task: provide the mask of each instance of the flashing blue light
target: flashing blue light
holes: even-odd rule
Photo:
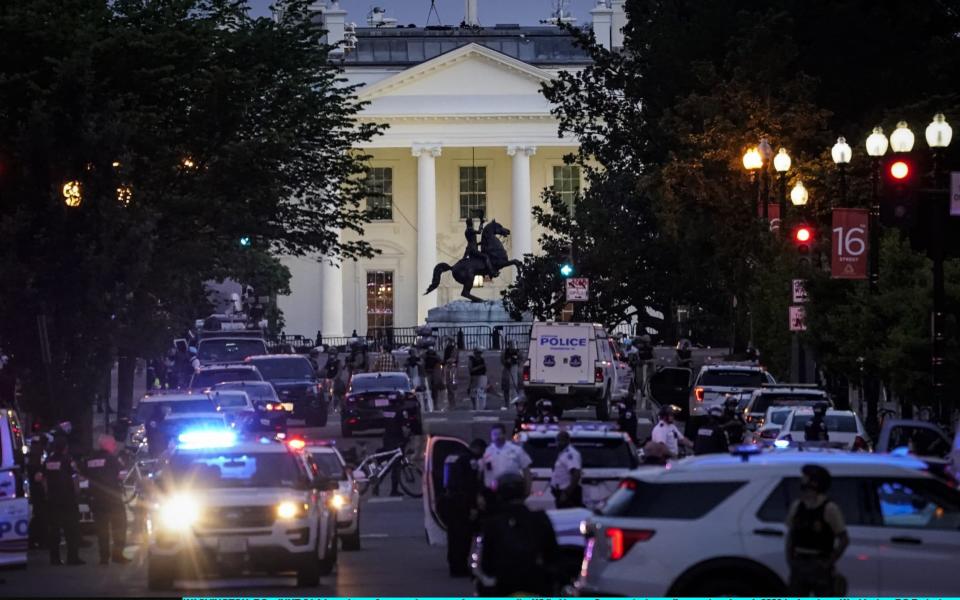
[[[782,439],[778,439],[774,441],[774,446],[779,449],[784,449],[789,447],[791,443],[787,440]]]
[[[184,449],[198,449],[230,447],[236,443],[237,437],[235,432],[225,429],[205,429],[197,430],[185,431],[178,436],[179,446]]]

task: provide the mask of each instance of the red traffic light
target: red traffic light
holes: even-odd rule
[[[906,161],[898,160],[891,163],[888,170],[891,177],[896,180],[901,181],[908,177],[910,173],[910,167]]]
[[[803,243],[809,242],[812,239],[813,235],[812,229],[806,226],[801,226],[796,229],[794,233],[794,238],[796,242]]]

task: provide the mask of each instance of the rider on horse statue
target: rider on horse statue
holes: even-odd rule
[[[472,217],[465,220],[466,228],[464,233],[467,244],[466,250],[464,254],[464,258],[477,258],[483,260],[490,277],[495,278],[499,276],[499,271],[495,271],[493,267],[489,256],[482,252],[478,238],[478,236],[482,233],[484,221],[480,216],[480,225],[478,229],[474,228]]]

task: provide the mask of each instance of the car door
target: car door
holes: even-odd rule
[[[27,565],[28,533],[30,509],[26,491],[27,486],[24,477],[24,456],[22,451],[23,441],[18,423],[13,412],[8,410],[6,415],[0,416],[0,566]]]
[[[838,565],[838,571],[847,578],[849,596],[876,596],[879,588],[881,546],[883,542],[882,534],[870,526],[871,512],[868,507],[868,480],[854,477],[835,477],[829,495],[839,506],[847,523],[850,545]],[[771,568],[787,582],[789,578],[789,568],[785,555],[786,529],[785,521],[790,507],[799,495],[800,477],[772,477],[767,484],[747,506],[742,515],[740,529],[746,554],[758,562]]]
[[[442,517],[438,505],[438,501],[443,493],[448,467],[448,459],[452,459],[465,452],[469,452],[469,447],[466,442],[458,438],[450,436],[431,436],[427,437],[425,456],[423,483],[423,496],[424,522],[428,543],[432,545],[446,545],[446,534],[447,526]]]
[[[929,477],[918,478],[879,478],[872,481],[871,491],[879,521],[877,529],[882,533],[884,543],[881,555],[881,585],[878,596],[909,595],[913,597],[955,595],[957,588],[957,578],[954,569],[960,556],[960,494],[946,485]]]
[[[951,442],[947,435],[934,424],[920,421],[904,420],[895,420],[884,424],[877,447],[877,452],[892,452],[899,448],[907,448],[910,453],[920,457],[947,458],[951,450]]]
[[[686,407],[690,392],[691,370],[687,368],[671,367],[665,367],[657,370],[650,378],[648,385],[650,398],[659,406],[670,405]]]

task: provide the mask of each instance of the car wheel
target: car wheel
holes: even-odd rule
[[[319,557],[316,551],[307,559],[306,563],[297,570],[296,579],[296,583],[297,587],[316,587],[319,583],[322,562]]]
[[[336,534],[334,534],[323,559],[319,561],[319,573],[322,575],[327,575],[332,573],[337,561],[338,551],[338,547]],[[335,521],[329,525],[334,528],[336,527]]]
[[[175,571],[173,565],[168,562],[161,559],[151,559],[148,559],[147,580],[148,578],[148,588],[151,590],[163,591],[172,589],[175,576]]]
[[[596,409],[596,418],[601,421],[605,421],[609,419],[610,413],[610,391],[608,387]]]
[[[342,549],[346,551],[356,551],[361,549],[360,526],[360,517],[358,513],[356,524],[355,532],[341,537],[342,545]]]

